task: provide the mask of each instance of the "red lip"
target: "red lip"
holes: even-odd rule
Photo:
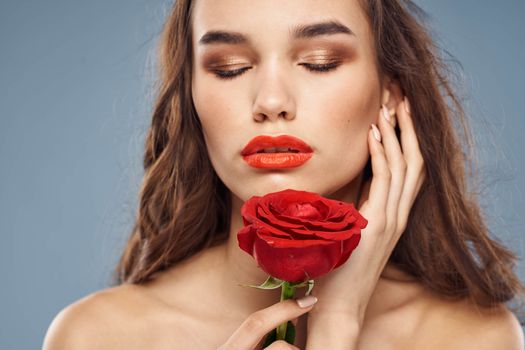
[[[276,137],[261,135],[252,139],[244,148],[241,152],[242,157],[250,166],[258,168],[281,168],[296,167],[302,165],[311,158],[313,154],[313,150],[310,146],[300,139],[289,135],[281,135]],[[292,152],[260,153],[256,153],[266,148],[283,147],[290,148]]]

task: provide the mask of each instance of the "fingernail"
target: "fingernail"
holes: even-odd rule
[[[373,132],[373,134],[376,140],[379,142],[381,141],[381,135],[379,129],[377,128],[375,124],[371,124]]]
[[[405,95],[404,100],[404,104],[405,110],[409,115],[410,113],[410,106],[407,98]]]
[[[383,116],[387,121],[387,122],[391,123],[391,118],[388,110],[386,106],[384,105],[382,105],[381,112]]]
[[[314,296],[312,295],[310,295],[296,300],[297,304],[302,308],[306,308],[311,306],[315,304],[316,303],[318,299]]]

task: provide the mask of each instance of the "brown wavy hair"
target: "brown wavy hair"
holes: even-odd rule
[[[491,306],[514,300],[524,301],[525,288],[513,270],[517,256],[492,237],[483,217],[476,191],[476,177],[474,147],[465,113],[452,85],[453,73],[424,23],[427,14],[410,0],[360,0],[374,35],[378,72],[397,79],[411,103],[413,122],[425,163],[427,177],[413,206],[406,229],[388,260],[419,280],[430,289],[443,296],[458,299],[469,298],[478,305]],[[193,104],[191,92],[192,52],[192,35],[191,24],[193,1],[177,0],[165,24],[158,49],[158,86],[151,124],[146,138],[143,164],[145,172],[141,188],[138,212],[131,234],[114,274],[113,283],[144,283],[160,272],[209,247],[223,243],[228,238],[231,207],[230,193],[216,174],[208,157],[200,123]],[[365,168],[365,180],[371,176],[370,161]]]

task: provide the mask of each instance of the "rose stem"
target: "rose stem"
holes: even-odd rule
[[[295,293],[295,286],[290,286],[289,282],[286,281],[282,284],[281,289],[281,301],[293,298],[293,297]],[[276,339],[279,340],[284,340],[286,335],[287,327],[288,322],[284,322],[277,327],[277,335]]]

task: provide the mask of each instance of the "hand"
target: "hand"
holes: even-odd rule
[[[380,112],[378,124],[382,139],[380,143],[373,137],[373,130],[369,131],[368,140],[372,162],[372,178],[363,187],[364,196],[357,207],[360,212],[368,221],[368,225],[362,232],[361,241],[346,263],[316,281],[312,294],[319,298],[316,308],[309,316],[309,320],[317,315],[322,315],[323,319],[331,315],[337,318],[344,316],[348,320],[355,320],[358,328],[362,325],[367,305],[392,251],[406,227],[408,216],[413,203],[424,181],[424,162],[421,154],[410,114],[406,102],[400,102],[395,109],[401,133],[401,147],[394,129],[395,118],[389,123]]]
[[[267,308],[258,311],[250,315],[231,336],[218,350],[240,349],[245,350],[260,349],[267,333],[271,331],[281,324],[296,319],[303,314],[311,310],[315,303],[310,305],[303,303],[307,301],[312,301],[313,297],[309,296],[298,300],[288,299],[275,304]],[[299,348],[281,340],[273,343],[264,349],[295,349],[299,350]]]

